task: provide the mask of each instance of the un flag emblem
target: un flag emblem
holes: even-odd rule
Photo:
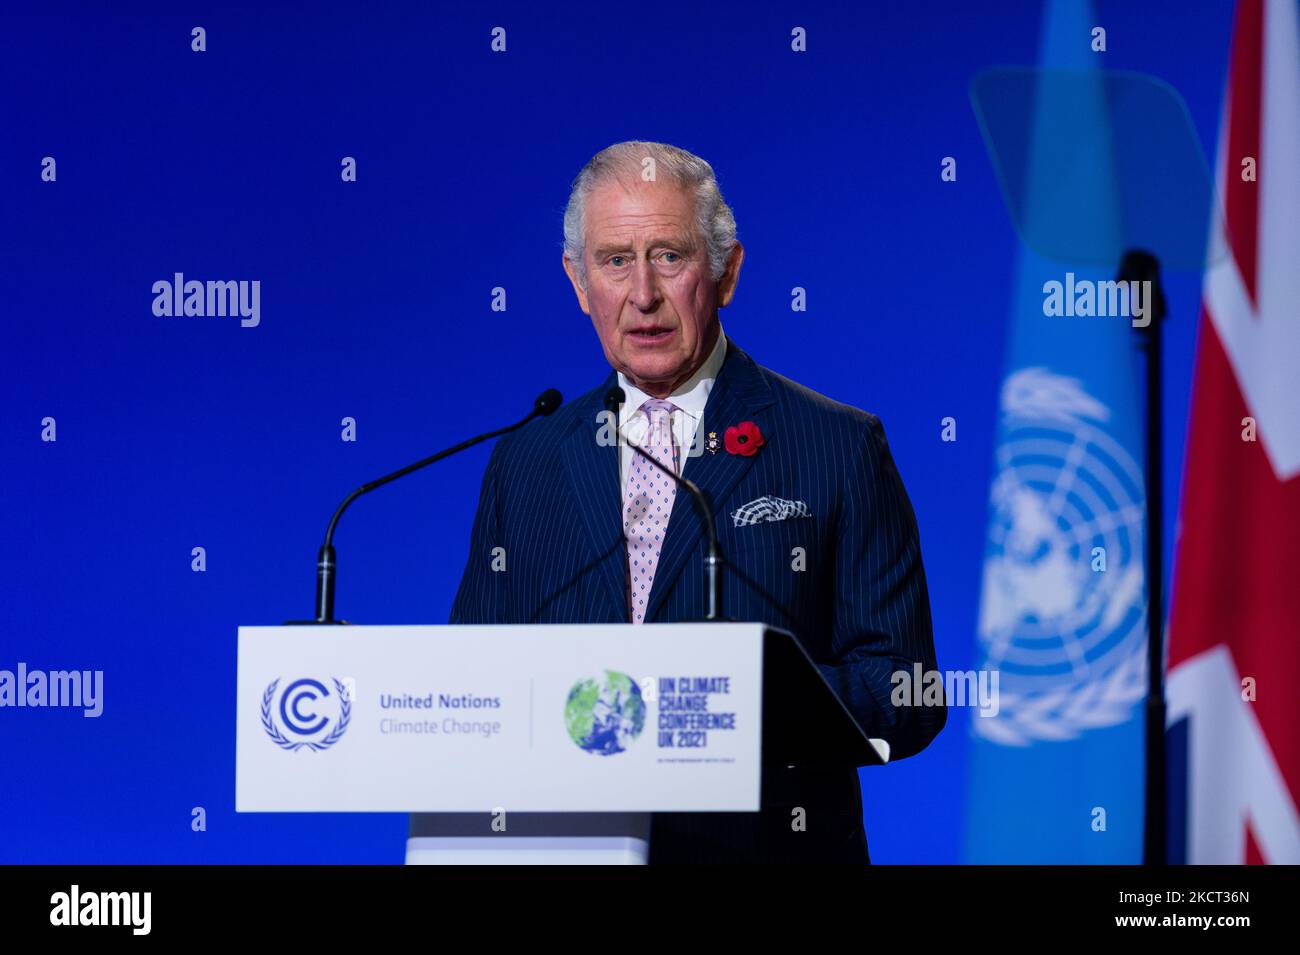
[[[982,589],[979,631],[987,667],[1000,672],[1000,712],[996,718],[972,720],[976,733],[1007,746],[1074,738],[1085,730],[1124,723],[1145,692],[1146,648],[1144,549],[1145,490],[1141,472],[1128,451],[1108,433],[1109,408],[1086,392],[1079,381],[1041,368],[1028,368],[1008,377],[1002,396],[1003,418]]]

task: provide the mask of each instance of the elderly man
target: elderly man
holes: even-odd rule
[[[583,311],[589,315],[612,371],[594,390],[497,443],[484,476],[467,564],[451,616],[451,623],[671,622],[700,617],[704,607],[702,526],[687,494],[628,446],[631,440],[707,492],[719,517],[719,540],[727,562],[722,611],[732,619],[768,623],[792,631],[867,734],[887,740],[894,760],[920,752],[944,726],[944,706],[892,706],[893,673],[935,668],[928,597],[914,516],[877,417],[813,392],[755,363],[720,327],[718,310],[732,301],[745,254],[710,164],[678,147],[649,142],[623,142],[602,150],[579,172],[565,214],[563,264]],[[767,766],[761,813],[656,814],[650,825],[650,862],[868,861],[856,769]],[[598,441],[600,414],[615,383],[626,395],[618,423],[626,441]],[[508,574],[491,570],[497,547],[511,555]]]

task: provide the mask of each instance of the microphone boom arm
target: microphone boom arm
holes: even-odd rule
[[[532,411],[517,423],[470,438],[357,488],[346,497],[335,511],[329,523],[323,543],[318,552],[317,567],[316,618],[306,623],[321,624],[333,624],[342,622],[334,620],[334,601],[337,566],[333,538],[340,517],[357,498],[408,474],[451,456],[478,444],[521,428],[536,417],[550,415],[563,401],[558,391],[551,389],[539,396]]]

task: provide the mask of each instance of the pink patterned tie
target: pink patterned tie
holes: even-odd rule
[[[623,519],[628,555],[629,581],[629,609],[633,623],[643,623],[663,540],[675,500],[676,483],[642,456],[633,452],[624,498]],[[650,420],[643,440],[637,442],[649,455],[678,474],[679,453],[673,439],[670,416],[677,406],[666,400],[650,398],[639,408]]]

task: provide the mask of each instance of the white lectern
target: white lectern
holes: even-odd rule
[[[300,626],[239,628],[236,809],[241,812],[433,812],[434,832],[411,835],[407,862],[644,862],[650,812],[758,812],[764,763],[866,765],[887,761],[887,744],[867,738],[790,633],[751,622],[642,625],[398,626]],[[511,827],[511,816],[526,813],[527,825]]]

